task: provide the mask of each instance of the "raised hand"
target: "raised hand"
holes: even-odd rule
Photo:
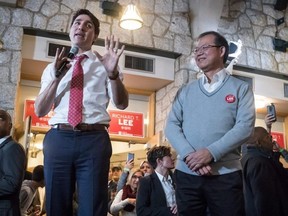
[[[60,68],[63,63],[68,61],[70,63],[66,64],[66,68],[62,71],[64,72],[60,74],[58,74],[58,77],[63,77],[71,66],[70,62],[71,60],[64,56],[65,54],[65,48],[64,46],[60,52],[59,48],[56,49],[56,52],[53,64],[54,64],[55,72],[55,77],[57,73],[56,71]]]
[[[123,52],[125,47],[123,44],[120,50],[119,47],[119,39],[118,37],[115,43],[114,39],[114,35],[113,35],[109,37],[107,36],[105,39],[105,52],[103,56],[101,56],[98,52],[94,51],[95,54],[104,66],[108,74],[109,78],[113,79],[113,78],[117,77],[119,72],[117,71],[117,67],[119,59]]]
[[[271,128],[272,124],[275,120],[275,118],[272,114],[268,114],[266,115],[264,120],[267,128]]]

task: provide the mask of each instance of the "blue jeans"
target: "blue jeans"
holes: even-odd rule
[[[73,194],[75,190],[75,186],[77,187],[78,207],[78,215],[83,216],[107,216],[107,201],[108,197],[107,187],[109,166],[112,149],[110,139],[107,131],[92,131],[86,132],[51,129],[45,136],[43,144],[45,181],[46,185],[46,208],[47,216],[73,216],[72,203]]]

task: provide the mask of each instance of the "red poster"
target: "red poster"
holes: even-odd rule
[[[51,111],[45,116],[40,118],[36,116],[34,109],[34,105],[35,101],[33,100],[25,100],[24,109],[24,118],[25,120],[27,116],[31,116],[31,126],[42,127],[49,127],[48,121],[51,117],[53,114],[53,112]]]
[[[114,110],[109,110],[109,115],[110,113],[111,120],[109,128],[109,134],[114,135],[128,136],[137,137],[144,137],[144,131],[143,133],[144,125],[144,117],[143,113],[130,112]]]
[[[283,133],[273,132],[271,132],[271,133],[273,140],[274,140],[278,143],[281,148],[285,148],[284,141],[284,137]]]

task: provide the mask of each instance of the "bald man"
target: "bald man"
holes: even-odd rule
[[[288,186],[288,171],[284,169],[282,164],[279,161],[279,153],[273,152],[273,141],[271,135],[262,127],[255,127],[254,134],[247,143],[247,152],[242,156],[241,162],[243,169],[244,191],[245,204],[246,212],[246,216],[279,216],[288,215],[288,201],[287,197],[288,191],[287,184]]]
[[[20,216],[19,195],[20,190],[26,164],[26,159],[25,152],[22,146],[12,139],[10,132],[12,128],[12,122],[11,117],[8,112],[0,109],[0,215],[15,216]]]

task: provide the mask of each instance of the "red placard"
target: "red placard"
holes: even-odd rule
[[[109,134],[114,135],[128,136],[137,137],[144,137],[144,130],[143,132],[144,126],[144,114],[142,113],[130,112],[114,110],[109,110],[109,112],[111,120],[109,128]]]
[[[35,113],[34,108],[35,101],[33,100],[25,100],[24,109],[24,119],[25,119],[29,116],[31,116],[31,126],[41,127],[49,127],[48,120],[52,117],[53,113],[51,110],[46,116],[38,118]]]
[[[274,140],[278,143],[281,148],[285,148],[284,141],[284,137],[283,133],[273,132],[271,132],[271,133],[273,140]]]

